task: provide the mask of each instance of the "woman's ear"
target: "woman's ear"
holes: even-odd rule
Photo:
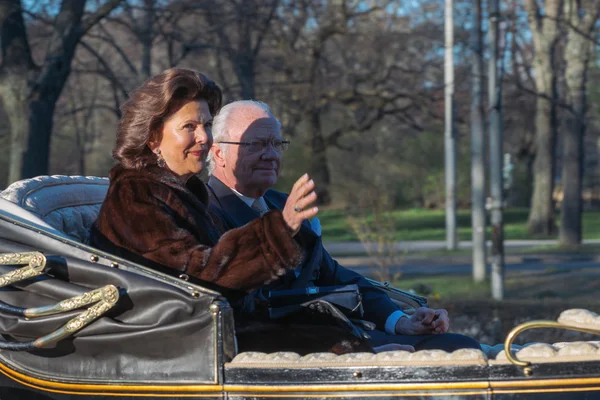
[[[160,142],[156,141],[149,141],[147,144],[150,149],[153,153],[157,150],[160,144]]]

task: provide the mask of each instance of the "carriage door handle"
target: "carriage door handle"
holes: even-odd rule
[[[92,304],[92,306],[83,311],[57,330],[35,340],[27,342],[18,342],[0,341],[0,349],[26,351],[35,348],[42,348],[51,346],[59,341],[72,335],[103,315],[115,305],[119,298],[119,290],[113,285],[107,285],[99,288],[61,301],[53,305],[28,308],[16,307],[0,301],[0,311],[13,315],[29,318],[33,318],[63,313]],[[26,253],[18,253],[0,254],[0,265],[21,265],[26,264],[26,266],[4,274],[0,275],[0,288],[27,279],[43,274],[46,266],[46,258],[41,252],[28,252]]]

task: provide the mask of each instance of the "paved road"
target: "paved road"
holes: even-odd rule
[[[557,271],[564,270],[586,272],[600,272],[600,261],[594,258],[586,260],[565,260],[558,262],[548,262],[544,260],[535,260],[523,262],[507,263],[505,266],[505,272],[530,271],[545,271],[550,270]],[[465,263],[444,264],[437,260],[433,262],[428,263],[423,260],[416,263],[412,263],[408,261],[400,265],[392,267],[391,272],[400,272],[405,275],[412,275],[414,274],[421,275],[471,274],[472,269],[471,262]],[[338,262],[362,274],[370,272],[372,267],[365,260],[358,263],[356,259],[338,258]],[[488,275],[491,270],[488,264]]]
[[[399,259],[398,264],[392,270],[408,274],[470,274],[472,270],[472,257],[468,254],[456,254],[427,256],[426,251],[437,251],[445,249],[445,241],[410,241],[396,243]],[[569,252],[560,253],[557,249],[557,253],[529,254],[510,254],[505,257],[505,268],[506,272],[517,271],[543,271],[550,268],[555,269],[600,272],[600,254],[578,253]],[[325,247],[340,264],[353,269],[361,273],[368,273],[374,264],[372,259],[365,255],[365,247],[359,242],[326,242]],[[505,245],[506,250],[514,249],[531,248],[557,245],[557,240],[506,240]],[[459,243],[459,249],[471,249],[471,241],[464,241]],[[584,245],[600,244],[600,240],[585,240]],[[411,256],[410,252],[419,252],[420,256]]]

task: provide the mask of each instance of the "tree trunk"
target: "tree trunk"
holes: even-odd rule
[[[311,139],[310,143],[311,149],[310,177],[314,180],[316,186],[315,191],[318,197],[317,203],[325,205],[331,202],[330,186],[331,182],[326,150],[325,139],[321,131],[320,112],[315,109],[310,113],[311,129]]]
[[[562,176],[564,184],[564,193],[561,207],[560,244],[564,246],[573,246],[580,245],[582,240],[582,188],[584,157],[583,143],[585,131],[586,97],[586,90],[588,66],[593,49],[593,42],[585,36],[587,32],[591,33],[598,17],[598,11],[594,9],[587,9],[584,17],[580,19],[580,10],[570,9],[568,3],[564,13],[570,22],[568,28],[568,39],[565,49],[565,55],[566,67],[565,72],[566,90],[566,99],[570,109],[567,122],[567,128],[564,134],[564,151]]]
[[[48,174],[49,154],[51,135],[53,126],[53,116],[56,99],[41,99],[31,96],[6,96],[7,93],[14,92],[15,87],[22,87],[27,86],[16,78],[12,83],[5,81],[0,85],[0,92],[3,96],[5,108],[9,119],[11,134],[11,160],[9,170],[9,183],[25,178]],[[28,93],[24,89],[21,93]]]
[[[555,233],[554,204],[553,199],[555,162],[554,157],[556,136],[555,131],[556,118],[553,100],[538,95],[536,102],[536,115],[535,119],[536,133],[536,155],[533,167],[533,180],[534,184],[530,212],[528,220],[528,230],[531,235],[542,236],[549,236]]]
[[[28,147],[25,153],[25,161],[22,167],[22,177],[34,177],[40,175],[48,174],[49,158],[51,138],[53,127],[53,116],[57,98],[46,98],[29,102],[29,126]]]
[[[9,171],[9,181],[13,182],[21,179],[34,177],[40,175],[46,175],[48,171],[51,137],[53,126],[53,115],[56,103],[69,73],[70,68],[64,68],[40,81],[34,82],[34,87],[25,88],[20,96],[7,96],[7,92],[13,91],[15,86],[13,82],[23,81],[21,76],[14,76],[11,83],[11,78],[3,77],[0,86],[0,93],[3,98],[10,98],[8,107],[11,132],[11,163]],[[18,87],[22,88],[29,85],[17,83]],[[33,70],[28,74],[33,76]],[[46,84],[51,81],[50,85]]]
[[[49,151],[53,120],[54,104],[48,104],[40,100],[33,101],[21,100],[4,96],[6,111],[8,115],[11,132],[11,150],[9,174],[8,178],[10,183],[24,178],[47,174],[49,159]],[[4,94],[6,89],[2,88],[0,92]]]
[[[150,78],[152,74],[151,68],[152,64],[152,51],[154,35],[153,28],[155,13],[155,0],[144,0],[144,8],[143,25],[141,28],[140,36],[142,48],[141,72],[144,80]]]
[[[527,154],[524,159],[526,171],[526,177],[528,182],[530,183],[534,181],[534,170],[535,156],[531,154]],[[527,188],[527,196],[525,200],[526,207],[531,208],[531,202],[533,191],[531,184],[529,184]]]
[[[9,182],[47,174],[54,109],[71,70],[71,63],[78,43],[87,30],[118,5],[121,0],[109,0],[103,5],[97,7],[95,12],[84,20],[83,16],[86,0],[62,1],[60,10],[54,23],[54,32],[49,41],[48,48],[44,63],[41,67],[36,66],[32,59],[20,0],[0,0],[0,17],[2,48],[2,63],[0,67],[0,95],[4,99],[10,121],[11,135],[11,161],[9,169]]]
[[[560,245],[565,246],[575,246],[581,244],[582,234],[582,198],[583,152],[584,121],[575,114],[568,117],[567,128],[564,133],[563,166],[562,170],[563,188],[563,199],[561,204],[560,229],[559,235]]]
[[[555,61],[559,34],[558,23],[562,2],[558,0],[544,0],[544,13],[542,17],[536,0],[525,0],[529,23],[532,32],[535,51],[535,81],[537,94],[535,123],[536,133],[536,158],[534,164],[534,185],[528,224],[529,234],[537,236],[549,236],[555,233],[555,223],[553,199],[555,159],[554,154],[556,135],[556,117],[555,102],[557,95]]]
[[[24,159],[28,143],[28,137],[25,135],[29,133],[28,125],[29,123],[28,112],[23,97],[27,91],[27,83],[20,79],[13,79],[7,78],[0,81],[0,92],[8,119],[10,130],[10,160],[9,165],[8,184],[20,179]]]
[[[255,99],[255,82],[254,59],[249,55],[245,55],[243,56],[237,57],[237,62],[235,66],[235,70],[241,87],[240,92],[241,99]]]

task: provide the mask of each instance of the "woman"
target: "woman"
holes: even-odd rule
[[[294,239],[303,220],[317,215],[318,209],[312,205],[316,199],[313,183],[306,174],[295,183],[283,212],[274,210],[241,228],[222,234],[207,210],[207,187],[195,176],[205,168],[205,160],[212,143],[211,127],[212,117],[220,109],[222,97],[219,87],[205,76],[192,70],[173,68],[150,79],[130,95],[130,99],[122,106],[122,118],[117,129],[117,143],[112,155],[119,163],[110,171],[110,185],[107,195],[91,233],[92,245],[113,254],[179,275],[185,274],[217,286],[219,290],[251,291],[277,278],[300,263],[303,254]],[[332,341],[327,349],[340,353],[358,349],[369,350],[364,344],[351,338],[341,346],[338,340]]]
[[[221,91],[216,84],[203,75],[192,70],[173,68],[150,79],[134,92],[123,106],[113,156],[119,163],[110,172],[111,185],[92,232],[92,241],[95,245],[112,253],[166,267],[228,289],[251,290],[283,274],[286,268],[293,268],[301,258],[301,253],[293,238],[303,219],[317,214],[317,207],[309,207],[313,200],[312,187],[306,176],[299,179],[294,187],[295,198],[289,208],[296,206],[307,209],[299,212],[269,212],[264,218],[239,230],[229,232],[219,241],[220,233],[207,211],[207,192],[205,186],[195,175],[203,170],[207,153],[212,145],[211,125],[213,116],[221,107]]]

